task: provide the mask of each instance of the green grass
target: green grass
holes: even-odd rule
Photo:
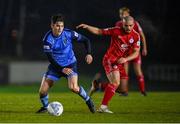
[[[79,96],[69,92],[65,93],[50,93],[50,101],[60,101],[64,107],[64,111],[62,115],[58,117],[52,116],[46,113],[42,114],[37,114],[34,112],[39,109],[40,105],[37,93],[0,93],[0,122],[51,122],[49,123],[58,122],[180,122],[180,92],[169,93],[163,92],[157,92],[149,93],[147,97],[142,97],[139,93],[131,92],[128,97],[121,97],[116,94],[113,98],[109,106],[109,107],[115,114],[101,114],[99,113],[91,114],[84,103]],[[97,107],[98,107],[102,98],[103,94],[101,93],[96,93],[93,97],[93,99]]]
[[[75,122],[79,123],[82,122],[87,122],[91,123],[95,122],[103,123],[118,122],[122,123],[129,122],[127,123],[136,122],[136,123],[143,122],[141,123],[150,122],[150,123],[157,122],[159,123],[164,122],[170,123],[171,122],[176,122],[176,123],[180,122],[180,92],[148,92],[148,96],[146,97],[141,96],[139,92],[130,92],[128,97],[117,96],[118,94],[115,95],[109,105],[110,110],[112,110],[115,114],[96,113],[94,114],[90,113],[86,105],[82,99],[77,95],[68,91],[65,81],[61,81],[63,82],[55,84],[56,86],[52,88],[49,94],[50,98],[49,101],[58,101],[62,103],[64,107],[64,111],[62,115],[58,117],[52,116],[47,113],[41,114],[34,113],[39,109],[41,105],[39,100],[38,91],[39,83],[38,85],[20,86],[10,85],[12,86],[0,86],[0,123],[10,122],[25,123],[41,122],[46,123],[46,122],[51,123],[70,122],[68,123]],[[96,107],[99,107],[104,93],[95,93],[92,97],[95,103]],[[87,89],[88,84],[82,84]]]

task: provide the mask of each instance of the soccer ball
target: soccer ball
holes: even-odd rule
[[[48,112],[50,115],[59,116],[63,113],[63,107],[61,103],[56,101],[49,103],[48,108],[47,107]]]

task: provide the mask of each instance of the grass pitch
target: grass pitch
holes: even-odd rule
[[[157,122],[159,123],[164,122],[168,123],[173,122],[177,122],[176,123],[180,122],[180,92],[148,92],[148,97],[141,96],[140,92],[130,92],[128,97],[123,97],[116,94],[112,99],[109,105],[110,110],[112,110],[115,114],[98,113],[92,114],[88,109],[84,101],[77,95],[68,91],[67,92],[68,87],[57,86],[49,92],[49,101],[58,101],[62,103],[64,108],[64,111],[62,115],[58,117],[49,115],[48,113],[38,114],[35,113],[41,106],[39,99],[38,92],[39,85],[34,86],[4,86],[0,87],[0,123],[12,122],[15,123],[57,123],[68,122],[79,123],[83,122],[92,123],[124,123],[129,122],[127,123],[136,122],[136,123],[143,122],[141,123],[150,122],[150,123]],[[98,108],[102,100],[103,94],[99,92],[94,94],[92,98],[97,108]]]

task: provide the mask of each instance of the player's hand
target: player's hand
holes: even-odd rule
[[[91,54],[87,54],[85,58],[85,59],[87,63],[87,64],[91,64],[93,60],[93,58]]]
[[[73,72],[71,68],[63,68],[62,71],[64,74],[69,75]]]
[[[147,55],[147,49],[143,49],[142,51],[142,55],[145,56]]]
[[[119,58],[121,59],[118,59],[117,63],[118,61],[118,64],[122,64],[127,62],[127,59],[123,57]]]
[[[86,24],[81,24],[75,27],[78,29],[79,28],[84,28],[84,29],[88,28],[88,25]]]

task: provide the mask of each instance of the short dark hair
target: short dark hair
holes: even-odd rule
[[[58,13],[59,14],[54,14],[51,18],[51,23],[55,24],[55,23],[59,21],[64,22],[64,16],[62,14]]]

